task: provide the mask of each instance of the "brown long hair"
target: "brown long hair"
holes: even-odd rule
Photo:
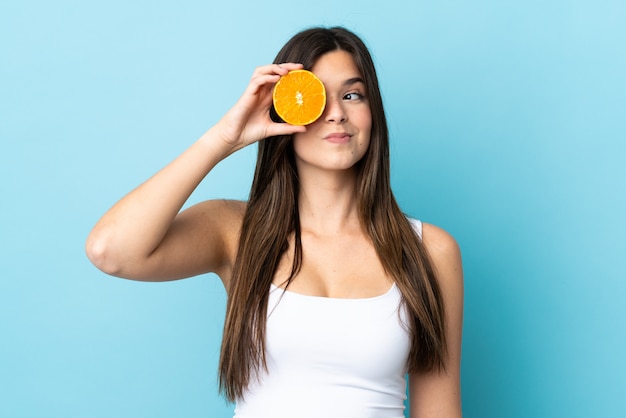
[[[407,367],[409,372],[426,372],[445,369],[446,345],[443,301],[432,264],[424,247],[407,218],[401,211],[391,191],[390,180],[388,130],[374,65],[367,48],[357,35],[341,27],[308,29],[297,34],[280,50],[274,63],[297,62],[309,70],[324,53],[340,49],[351,54],[366,84],[366,91],[372,116],[371,140],[368,150],[357,166],[357,189],[360,220],[371,240],[386,271],[395,281],[402,294],[402,302],[408,315],[411,346]],[[237,256],[230,284],[219,368],[220,389],[229,401],[243,398],[251,380],[266,370],[265,335],[269,290],[280,259],[288,247],[288,239],[293,233],[295,245],[294,259],[288,284],[298,271],[302,260],[298,206],[299,184],[290,135],[263,139],[259,144],[256,168],[241,232]]]

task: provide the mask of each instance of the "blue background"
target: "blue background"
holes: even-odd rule
[[[622,1],[408,1],[386,2],[342,1],[293,2],[121,1],[22,0],[0,4],[0,339],[0,417],[228,417],[232,410],[216,393],[216,369],[225,301],[223,288],[213,275],[164,284],[139,283],[111,278],[94,269],[84,255],[83,243],[91,227],[110,205],[185,149],[235,103],[255,67],[269,62],[291,34],[311,25],[346,25],[364,37],[376,59],[391,129],[394,190],[405,212],[449,230],[462,246],[466,276],[466,295],[462,379],[465,417],[619,417],[626,411],[626,244],[626,193],[626,3]],[[221,163],[191,198],[190,203],[214,197],[247,198],[256,149],[250,147]]]

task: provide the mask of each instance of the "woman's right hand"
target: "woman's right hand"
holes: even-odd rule
[[[288,135],[307,131],[304,126],[297,126],[284,123],[276,123],[270,119],[270,110],[272,103],[272,89],[276,82],[290,71],[303,68],[302,64],[290,63],[282,64],[274,64],[258,67],[255,71],[244,93],[236,103],[216,125],[214,133],[231,148],[230,152],[233,152],[259,140],[276,135]]]

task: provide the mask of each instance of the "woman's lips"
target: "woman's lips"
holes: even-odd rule
[[[349,134],[344,132],[338,132],[340,133],[335,133],[329,134],[324,137],[324,140],[328,141],[328,142],[340,144],[344,144],[350,141],[352,135]]]

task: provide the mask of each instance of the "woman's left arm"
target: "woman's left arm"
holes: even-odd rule
[[[446,333],[448,354],[445,371],[422,374],[411,374],[409,378],[410,418],[458,418],[462,416],[460,385],[460,368],[463,310],[463,277],[461,256],[459,248],[453,237],[443,230],[433,225],[423,224],[423,241],[428,251],[435,268],[443,296],[446,315]]]

